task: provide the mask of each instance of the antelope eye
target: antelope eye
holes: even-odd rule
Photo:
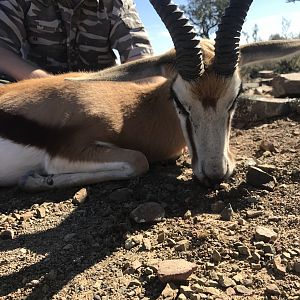
[[[172,89],[172,97],[177,108],[180,112],[186,116],[189,116],[189,113],[182,103],[180,102],[175,92]]]

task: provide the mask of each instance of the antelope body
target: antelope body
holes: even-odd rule
[[[173,3],[169,0],[150,0],[166,25],[172,37],[176,50],[158,58],[148,59],[96,73],[70,73],[42,79],[32,79],[0,87],[0,186],[5,186],[18,184],[23,188],[31,191],[94,183],[109,180],[130,178],[146,172],[150,162],[175,158],[180,154],[183,147],[187,144],[192,158],[192,165],[194,173],[199,180],[206,184],[213,184],[229,177],[233,171],[234,163],[229,147],[230,124],[241,83],[237,66],[238,52],[236,34],[240,32],[242,24],[252,0],[231,0],[218,31],[215,46],[210,41],[198,41],[192,27]],[[160,74],[152,81],[146,82],[138,80]]]

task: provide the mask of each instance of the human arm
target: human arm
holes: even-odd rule
[[[7,0],[0,1],[0,72],[9,76],[18,81],[24,79],[50,76],[51,75],[39,68],[34,66],[22,58],[21,49],[26,39],[26,32],[24,24],[24,18],[26,7],[25,1]]]
[[[7,49],[3,48],[0,47],[0,58],[1,56],[0,65],[0,73],[8,75],[13,78],[17,81],[25,79],[36,78],[48,77],[52,75],[43,70],[32,65],[11,51]]]
[[[146,32],[136,10],[133,0],[123,0],[121,1],[111,0],[112,8],[109,14],[109,19],[110,17],[112,27],[111,29],[110,40],[112,47],[118,51],[120,55],[120,59],[122,63],[134,60],[140,58],[148,56],[153,54],[153,50]]]

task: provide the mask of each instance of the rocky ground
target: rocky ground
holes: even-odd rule
[[[237,157],[237,170],[229,180],[216,189],[207,189],[193,179],[188,155],[184,153],[176,162],[164,163],[153,165],[149,173],[139,178],[128,181],[99,184],[88,187],[34,194],[28,194],[16,189],[0,189],[0,299],[174,299],[300,299],[300,155],[300,115],[290,115],[262,123],[250,124],[244,129],[233,129],[231,143]]]

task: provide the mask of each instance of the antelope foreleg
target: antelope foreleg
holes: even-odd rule
[[[52,158],[48,164],[46,170],[46,175],[42,175],[37,173],[25,175],[19,182],[19,186],[23,189],[31,192],[53,189],[92,184],[107,181],[129,179],[142,174],[146,172],[149,167],[147,159],[141,152],[118,148],[114,148],[110,149],[109,154],[100,147],[97,151],[99,156],[99,161],[83,161],[79,156],[78,161],[68,161],[68,160],[56,157]],[[94,148],[92,152],[96,152]]]

